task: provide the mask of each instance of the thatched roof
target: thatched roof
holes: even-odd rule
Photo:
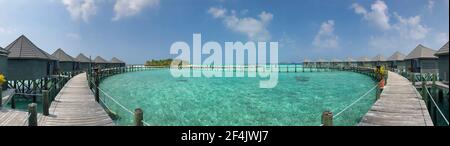
[[[377,55],[370,60],[372,61],[386,61],[385,57],[380,54]]]
[[[404,59],[406,55],[405,55],[398,51],[396,51],[396,52],[386,60],[391,61],[400,61],[404,60]]]
[[[321,63],[326,62],[326,60],[321,58],[316,61],[317,62]]]
[[[420,59],[429,58],[436,59],[437,57],[433,55],[437,52],[420,44],[404,58],[406,59],[404,60],[413,59]]]
[[[446,44],[437,51],[435,55],[439,56],[442,55],[448,55],[449,53],[449,42],[446,43]]]
[[[97,56],[94,60],[95,63],[109,63],[109,62],[102,58],[103,57]]]
[[[8,58],[17,59],[35,59],[54,60],[59,60],[46,52],[42,50],[32,43],[28,38],[23,35],[17,39],[6,47],[5,49],[10,52],[8,56]]]
[[[358,58],[358,61],[361,62],[368,62],[371,60],[369,58],[364,56],[365,57],[362,57]]]
[[[80,53],[76,58],[79,62],[84,63],[88,63],[92,62],[91,59],[90,59],[87,57],[82,53]]]
[[[60,48],[58,49],[51,55],[57,58],[60,62],[78,62],[78,60],[72,57],[66,53]]]
[[[304,62],[307,62],[305,63],[311,62],[309,59],[304,59],[303,63]]]
[[[349,57],[347,57],[345,61],[348,62],[354,62],[355,60],[353,58]]]
[[[331,62],[343,62],[339,59],[332,59]]]
[[[115,57],[113,57],[110,62],[113,63],[126,63],[124,62],[119,59]]]

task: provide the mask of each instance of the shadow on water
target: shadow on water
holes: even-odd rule
[[[296,76],[295,78],[297,82],[307,82],[311,79],[308,77]]]

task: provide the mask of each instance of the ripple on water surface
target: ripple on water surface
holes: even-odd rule
[[[254,78],[173,78],[168,70],[153,70],[115,75],[104,80],[101,84],[101,88],[128,109],[139,107],[144,110],[144,120],[151,125],[178,125],[182,126],[213,125],[257,125],[320,125],[321,113],[326,110],[330,110],[336,113],[340,111],[371,89],[376,84],[371,78],[357,73],[347,72],[280,73],[278,85],[271,89],[265,89],[259,88],[259,81],[266,79]],[[363,115],[369,110],[375,99],[375,91],[372,92],[333,120],[335,125],[354,125],[358,123]],[[132,125],[133,116],[108,99],[102,94],[102,98],[106,102],[108,107],[120,117],[116,122],[120,125]]]

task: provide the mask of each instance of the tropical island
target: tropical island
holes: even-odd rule
[[[191,64],[187,61],[176,59],[167,59],[155,60],[154,59],[146,61],[144,65],[147,66],[153,66],[168,67],[172,65],[179,66],[187,66]]]

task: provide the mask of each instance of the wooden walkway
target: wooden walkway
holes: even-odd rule
[[[3,108],[1,109],[0,110],[0,126],[27,126],[28,124],[28,112],[24,111],[8,109],[9,108]],[[42,126],[41,123],[43,123],[45,121],[46,117],[41,114],[38,114],[38,126]]]
[[[430,116],[425,103],[422,97],[412,84],[405,78],[398,74],[393,72],[388,72],[388,77],[387,84],[381,94],[380,98],[372,107],[359,124],[361,126],[434,126]]]
[[[93,94],[88,86],[88,82],[86,77],[86,73],[82,73],[72,78],[63,88],[52,103],[49,110],[50,114],[44,122],[43,126],[110,126],[114,125],[113,121],[108,115],[101,105],[96,102]]]

